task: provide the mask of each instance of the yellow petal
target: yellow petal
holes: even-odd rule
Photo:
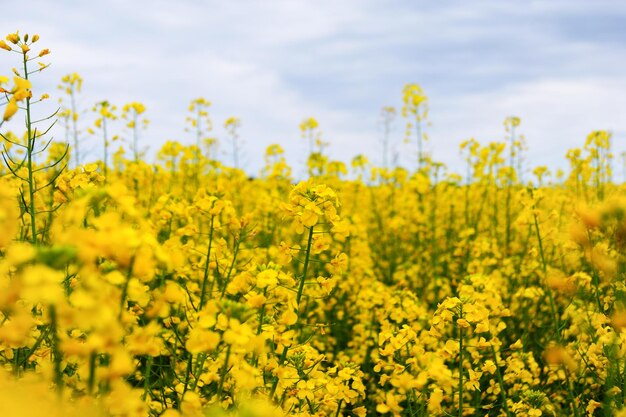
[[[18,107],[16,101],[12,98],[7,104],[5,110],[3,118],[4,121],[8,121],[18,110]]]

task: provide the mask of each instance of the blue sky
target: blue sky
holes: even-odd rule
[[[566,149],[582,145],[586,134],[595,129],[611,129],[617,152],[626,149],[626,4],[621,1],[406,1],[346,0],[221,1],[103,0],[98,2],[61,0],[53,1],[29,1],[27,8],[15,1],[4,4],[0,25],[7,32],[40,33],[40,46],[50,48],[52,67],[41,75],[36,87],[57,96],[56,84],[63,74],[76,71],[86,79],[79,103],[86,109],[102,98],[117,104],[138,100],[146,103],[152,124],[141,140],[155,150],[169,138],[192,144],[193,138],[183,130],[188,101],[202,95],[211,101],[216,136],[224,141],[223,120],[233,115],[241,118],[247,170],[255,173],[262,163],[262,152],[270,143],[281,143],[294,167],[302,165],[307,146],[299,135],[298,125],[304,117],[317,117],[333,158],[349,161],[356,153],[364,153],[374,162],[380,159],[378,115],[382,105],[400,106],[402,85],[409,82],[421,84],[430,98],[429,152],[454,170],[459,170],[458,143],[472,136],[482,142],[504,140],[503,119],[510,114],[522,117],[521,131],[529,143],[528,167],[539,165],[564,166]],[[405,122],[398,118],[393,139],[405,165],[413,159],[411,147],[402,144]],[[2,53],[0,64],[4,74],[14,64]],[[99,145],[90,146],[96,159]]]

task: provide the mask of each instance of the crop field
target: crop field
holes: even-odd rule
[[[209,100],[191,100],[186,126],[196,143],[169,141],[150,159],[142,150],[149,142],[145,105],[135,101],[118,108],[105,100],[80,113],[73,105],[83,82],[78,73],[65,76],[55,92],[36,91],[36,80],[54,59],[43,37],[15,32],[0,41],[0,52],[12,58],[14,68],[0,68],[2,159],[0,183],[0,417],[69,416],[135,417],[412,416],[626,416],[626,201],[624,185],[616,177],[611,132],[593,131],[568,153],[562,170],[541,166],[524,169],[523,121],[513,115],[504,121],[501,142],[464,141],[459,148],[465,165],[454,172],[425,153],[428,98],[418,84],[405,85],[400,106],[383,108],[383,120],[401,119],[414,154],[413,167],[402,167],[387,157],[375,165],[359,154],[349,164],[330,159],[316,118],[301,121],[302,144],[310,151],[305,167],[290,166],[280,145],[267,147],[262,170],[253,176],[240,168],[239,118],[229,118],[225,124],[233,161],[219,163],[210,131]],[[64,97],[59,112],[42,115],[43,101]],[[56,121],[67,135],[53,139],[47,128]],[[88,139],[79,139],[76,124],[89,122]],[[83,156],[86,140],[96,149],[93,161]],[[125,147],[117,135],[123,126]]]

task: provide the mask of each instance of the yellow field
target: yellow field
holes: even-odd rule
[[[137,102],[124,107],[125,123],[135,134],[130,159],[118,151],[109,163],[106,125],[115,119],[114,108],[106,102],[97,104],[93,143],[103,143],[103,160],[80,166],[78,153],[60,142],[45,148],[48,138],[31,113],[42,93],[32,92],[27,76],[42,56],[34,38],[11,33],[0,47],[18,52],[15,78],[0,77],[5,96],[4,121],[25,117],[27,128],[14,134],[3,129],[4,163],[0,180],[0,312],[0,416],[349,416],[625,416],[626,376],[626,201],[623,186],[612,181],[610,134],[591,132],[582,149],[568,152],[570,169],[551,178],[546,168],[535,169],[532,178],[520,179],[519,163],[524,145],[515,133],[519,118],[506,119],[508,142],[483,145],[471,140],[460,148],[466,158],[465,176],[454,175],[422,153],[426,97],[415,84],[405,87],[403,112],[417,146],[417,170],[372,167],[364,157],[355,158],[348,176],[346,165],[325,158],[315,119],[305,120],[300,128],[310,145],[309,180],[295,183],[279,145],[268,148],[263,175],[253,179],[208,157],[212,144],[202,129],[208,101],[194,100],[190,127],[199,133],[195,146],[169,142],[159,153],[157,164],[143,162],[138,144],[144,108]],[[78,75],[63,78],[64,91],[71,95],[81,89]],[[69,108],[58,115],[71,132],[77,110]],[[237,140],[238,119],[228,120],[232,141]]]

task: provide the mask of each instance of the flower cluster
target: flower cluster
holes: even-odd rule
[[[77,145],[73,147],[75,166],[67,167],[68,144],[43,141],[45,133],[33,127],[30,54],[37,37],[13,33],[0,42],[0,48],[20,55],[25,69],[15,70],[15,78],[0,77],[5,122],[23,110],[27,132],[4,132],[0,192],[0,415],[100,416],[104,417],[297,416],[576,416],[626,415],[624,405],[626,381],[626,213],[625,186],[611,181],[611,135],[603,131],[592,132],[582,149],[569,151],[570,172],[553,175],[547,167],[534,168],[534,179],[523,181],[521,120],[513,115],[505,120],[508,143],[481,144],[472,138],[460,146],[467,165],[462,177],[422,153],[428,98],[417,84],[405,87],[403,114],[418,140],[418,167],[413,171],[391,165],[385,156],[383,168],[374,166],[361,154],[348,166],[324,154],[317,120],[309,118],[300,127],[310,144],[309,179],[296,182],[280,145],[269,146],[260,175],[251,179],[239,166],[238,118],[229,118],[225,125],[232,140],[234,169],[215,160],[207,99],[192,100],[187,126],[197,136],[194,146],[170,140],[157,151],[155,164],[142,159],[138,134],[147,124],[145,106],[135,101],[123,107],[121,116],[109,101],[99,101],[94,108],[96,119],[88,131],[102,136],[103,160],[80,165]],[[133,150],[131,159],[120,149],[108,163],[108,144],[117,138],[115,122],[119,116],[125,119]],[[61,115],[78,141],[82,111],[70,107]],[[63,78],[63,91],[71,97],[83,86],[81,77],[75,74]],[[397,111],[386,106],[383,116],[388,128]]]

